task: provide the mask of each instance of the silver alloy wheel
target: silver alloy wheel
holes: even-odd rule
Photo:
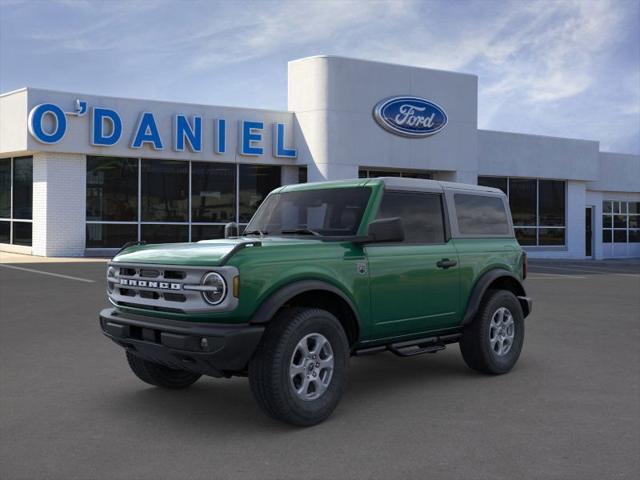
[[[490,324],[490,343],[493,353],[499,356],[504,356],[509,352],[513,344],[515,333],[515,323],[511,313],[506,307],[500,307],[493,315]]]
[[[297,397],[306,401],[314,400],[320,397],[328,388],[332,378],[334,367],[334,359],[332,347],[328,340],[322,335],[318,333],[311,333],[302,338],[296,346],[291,357],[289,372],[291,385]]]

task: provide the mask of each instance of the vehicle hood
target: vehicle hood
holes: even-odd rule
[[[301,238],[269,237],[261,239],[254,236],[229,239],[209,240],[193,243],[181,243],[138,245],[127,248],[113,258],[113,262],[126,263],[139,263],[165,265],[218,266],[224,257],[228,254],[239,244],[245,242],[261,242],[260,248],[306,244],[320,244],[320,240]],[[256,247],[250,246],[247,249]]]

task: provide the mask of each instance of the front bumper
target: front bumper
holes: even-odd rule
[[[100,311],[100,323],[102,331],[106,336],[131,353],[147,360],[172,368],[185,370],[216,377],[221,377],[246,370],[248,362],[258,345],[264,331],[264,326],[249,325],[209,324],[176,321],[121,312],[113,307]]]

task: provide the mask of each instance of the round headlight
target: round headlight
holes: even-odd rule
[[[117,272],[116,268],[112,266],[109,266],[107,270],[107,288],[109,293],[112,293],[114,289],[115,283],[116,272]]]
[[[223,277],[219,274],[215,272],[210,272],[205,275],[202,280],[202,285],[207,289],[202,291],[202,295],[206,302],[212,305],[216,305],[222,302],[226,295],[227,288]]]

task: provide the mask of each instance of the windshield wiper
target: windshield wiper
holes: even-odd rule
[[[301,234],[306,235],[323,236],[318,232],[313,230],[305,227],[306,228],[286,229],[281,231],[282,234]]]
[[[256,230],[247,231],[243,232],[243,236],[254,235],[266,236],[269,233],[266,231],[262,231],[259,229],[254,229]]]

